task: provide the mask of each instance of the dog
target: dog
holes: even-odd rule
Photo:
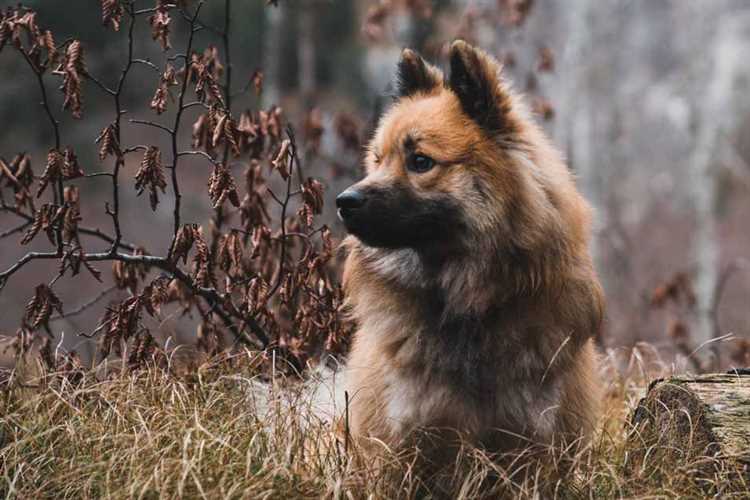
[[[593,340],[601,328],[604,311],[603,293],[589,253],[591,209],[578,190],[563,159],[503,77],[500,63],[483,51],[459,40],[450,45],[448,76],[408,48],[403,51],[397,69],[397,99],[381,118],[365,154],[366,177],[337,196],[338,215],[349,233],[343,244],[347,252],[343,280],[350,313],[357,326],[347,364],[349,431],[357,440],[373,439],[397,448],[424,429],[441,429],[495,452],[510,451],[529,442],[547,444],[569,442],[590,436],[596,421],[600,391],[597,381],[597,357]]]

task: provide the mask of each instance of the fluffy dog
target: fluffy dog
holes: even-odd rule
[[[350,432],[358,438],[374,438],[396,447],[422,429],[447,429],[494,451],[512,450],[526,440],[547,444],[589,435],[597,415],[596,357],[592,337],[599,331],[603,315],[603,295],[589,253],[590,208],[576,188],[572,176],[562,158],[503,79],[499,63],[488,54],[459,40],[450,47],[450,75],[446,76],[411,50],[404,50],[398,66],[398,99],[381,119],[366,156],[367,176],[336,197],[339,214],[350,234],[344,242],[349,251],[344,273],[345,288],[357,328],[348,364],[347,384],[350,397]]]

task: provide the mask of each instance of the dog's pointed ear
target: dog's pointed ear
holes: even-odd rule
[[[462,40],[457,40],[450,46],[450,68],[449,87],[457,96],[464,112],[484,129],[491,133],[500,133],[512,131],[512,121],[509,116],[512,105],[510,94],[501,77],[501,65],[492,57],[483,51],[472,46]]]
[[[443,84],[443,79],[442,72],[437,68],[425,62],[419,54],[407,48],[403,50],[397,68],[397,89],[399,97],[404,97],[411,96],[419,92],[428,94]]]

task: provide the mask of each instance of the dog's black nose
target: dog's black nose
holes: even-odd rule
[[[336,200],[336,204],[339,209],[355,209],[359,208],[364,205],[365,201],[365,196],[359,191],[352,189],[348,189],[343,192],[337,196]]]

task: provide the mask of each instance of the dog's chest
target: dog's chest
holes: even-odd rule
[[[533,349],[512,342],[502,341],[501,331],[489,336],[481,329],[488,326],[469,321],[453,323],[452,327],[441,332],[424,332],[416,336],[403,349],[411,358],[407,363],[404,358],[385,376],[383,396],[387,418],[394,431],[400,433],[418,427],[448,427],[461,429],[472,434],[481,434],[489,429],[501,428],[524,434],[545,434],[553,428],[559,396],[559,384],[553,380],[544,380],[545,362]]]

